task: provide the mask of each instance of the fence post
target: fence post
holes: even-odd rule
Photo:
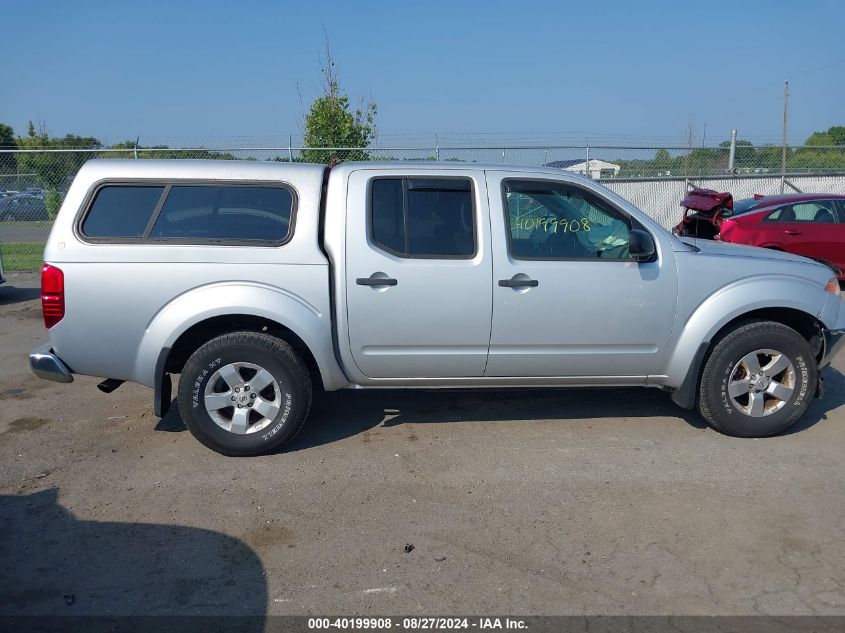
[[[592,178],[590,168],[590,147],[587,143],[586,148],[586,154],[585,171],[585,175],[590,178]]]
[[[293,156],[292,155],[292,136],[289,132],[288,156],[289,154],[289,163],[292,163]]]
[[[439,137],[437,133],[435,133],[436,146],[435,149],[435,157],[436,161],[440,161]]]
[[[783,141],[782,154],[781,177],[780,193],[783,194],[785,189],[786,157],[787,159],[787,131],[788,111],[789,85],[787,79],[784,83],[784,100],[783,123]]]
[[[737,130],[733,129],[731,133],[730,149],[729,154],[728,171],[730,175],[735,175],[735,162],[736,144]]]

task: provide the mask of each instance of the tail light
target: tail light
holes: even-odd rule
[[[46,328],[50,328],[57,324],[64,317],[65,311],[64,280],[63,272],[58,268],[48,264],[42,265],[41,286],[41,296],[43,317]]]
[[[735,221],[730,219],[724,219],[721,223],[719,229],[719,236],[722,241],[730,241],[730,234],[734,229],[737,225]]]

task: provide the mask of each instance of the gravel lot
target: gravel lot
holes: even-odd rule
[[[152,391],[128,383],[109,396],[96,391],[97,379],[81,377],[70,386],[41,381],[30,374],[25,353],[45,339],[35,275],[11,275],[0,289],[0,585],[0,614],[137,614],[141,613],[358,614],[818,614],[845,614],[845,356],[825,372],[826,392],[799,427],[784,436],[761,440],[734,440],[707,429],[693,413],[678,409],[665,394],[650,390],[449,392],[351,391],[319,395],[310,424],[287,452],[259,458],[224,458],[202,447],[185,429],[174,409],[161,421],[152,414]]]

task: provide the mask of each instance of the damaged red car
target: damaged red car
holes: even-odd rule
[[[841,283],[845,281],[845,195],[801,193],[763,196],[734,201],[731,194],[704,189],[693,189],[681,203],[685,208],[684,219],[672,230],[677,235],[749,245],[784,251],[808,257],[829,264],[836,272]]]

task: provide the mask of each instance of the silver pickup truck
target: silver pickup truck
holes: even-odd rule
[[[177,401],[183,421],[201,443],[227,455],[254,455],[290,442],[307,420],[314,389],[642,386],[664,389],[681,407],[694,408],[716,429],[735,436],[766,436],[781,432],[801,417],[820,388],[819,372],[845,340],[845,308],[833,270],[814,261],[771,250],[676,238],[628,202],[588,179],[555,169],[452,163],[349,163],[329,169],[320,165],[230,161],[91,160],[80,170],[64,201],[46,247],[41,300],[51,342],[30,355],[31,368],[39,377],[69,383],[77,373],[107,378],[99,386],[108,393],[127,380],[152,387],[156,415],[164,415],[171,402],[171,375],[179,374]]]

